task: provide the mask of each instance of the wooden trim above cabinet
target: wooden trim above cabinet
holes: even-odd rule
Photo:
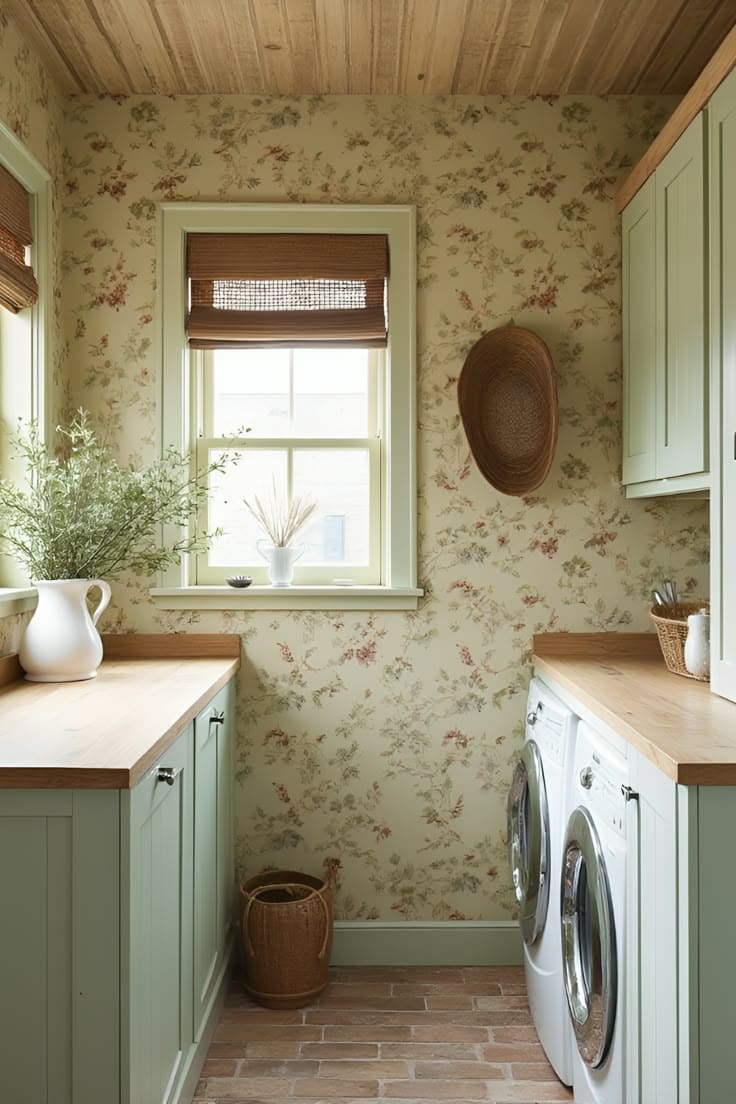
[[[615,210],[619,215],[651,175],[700,111],[704,108],[715,91],[736,64],[736,25],[729,33],[710,61],[677,107],[653,142],[618,190],[615,197]]]

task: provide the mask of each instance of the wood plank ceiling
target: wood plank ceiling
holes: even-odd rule
[[[69,93],[373,93],[434,94],[438,93],[529,94],[685,93],[736,21],[736,0],[4,0],[5,6],[40,53],[63,90]]]

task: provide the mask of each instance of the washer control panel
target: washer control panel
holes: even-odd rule
[[[597,821],[621,835],[625,834],[626,804],[634,792],[627,786],[628,774],[626,761],[600,737],[582,723],[578,730],[578,738],[575,751],[572,779],[576,802],[588,807]]]

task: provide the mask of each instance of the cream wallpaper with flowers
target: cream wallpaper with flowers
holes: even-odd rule
[[[669,99],[297,98],[229,97],[79,98],[67,102],[63,131],[63,273],[57,284],[64,316],[64,374],[54,365],[57,404],[86,406],[125,460],[146,461],[157,449],[161,383],[156,354],[155,280],[156,204],[162,200],[415,203],[419,227],[419,575],[427,595],[417,613],[158,612],[147,599],[148,579],[117,583],[107,631],[239,632],[244,643],[237,726],[237,824],[239,869],[250,874],[267,864],[333,872],[338,882],[337,916],[349,919],[503,919],[512,911],[505,857],[505,794],[522,727],[532,633],[541,631],[647,629],[647,593],[664,572],[690,593],[704,594],[707,576],[707,507],[700,502],[627,502],[620,489],[620,340],[619,237],[611,200],[617,182],[652,138],[675,102]],[[555,463],[545,486],[524,500],[500,496],[481,478],[470,458],[458,416],[455,385],[465,354],[482,332],[511,320],[539,332],[551,347],[559,373],[560,439]],[[40,68],[8,22],[0,14],[0,115],[57,174],[59,109]],[[19,622],[0,623],[0,644],[15,647]]]
[[[59,190],[62,180],[62,102],[58,91],[34,52],[20,34],[15,23],[6,13],[0,0],[0,120],[50,173],[52,192],[51,250],[52,286],[54,290],[50,331],[49,376],[51,417],[54,421],[63,405],[64,381],[62,371],[63,341],[61,311],[61,219]],[[0,617],[0,653],[16,651],[28,617],[24,614]],[[0,411],[0,433],[11,433],[16,425],[6,423]],[[2,364],[0,371],[12,371],[14,366]]]
[[[619,485],[621,381],[619,239],[612,203],[615,184],[657,131],[673,102],[638,99],[318,98],[226,97],[72,99],[65,122],[64,304],[73,400],[88,407],[127,460],[153,456],[161,411],[154,305],[157,202],[164,200],[414,203],[418,213],[419,576],[428,594],[417,613],[176,613],[156,611],[146,599],[147,579],[115,587],[117,607],[107,624],[117,630],[230,631],[242,634],[244,660],[238,714],[237,793],[238,863],[247,874],[267,864],[335,872],[339,918],[503,918],[510,914],[511,896],[505,860],[505,797],[513,757],[520,744],[532,633],[547,630],[647,629],[647,592],[664,571],[689,592],[704,592],[707,556],[707,509],[702,503],[626,502]],[[456,382],[466,351],[484,331],[510,320],[539,332],[550,345],[558,368],[561,427],[556,461],[546,485],[525,499],[504,498],[483,481],[470,459],[458,418]]]

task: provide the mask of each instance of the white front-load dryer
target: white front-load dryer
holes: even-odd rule
[[[625,742],[613,744],[581,720],[577,727],[568,795],[568,816],[563,853],[560,902],[563,969],[568,1017],[573,1036],[573,1088],[575,1104],[625,1104],[624,1050],[624,964],[626,853],[626,810],[628,773]]]
[[[561,1081],[568,1085],[572,1083],[572,1044],[570,1027],[566,1016],[562,961],[559,904],[562,847],[565,822],[564,797],[567,773],[575,737],[576,717],[540,680],[533,678],[529,688],[525,741],[515,768],[508,800],[508,834],[510,866],[522,933],[527,991],[532,1015],[539,1038],[550,1062]]]

